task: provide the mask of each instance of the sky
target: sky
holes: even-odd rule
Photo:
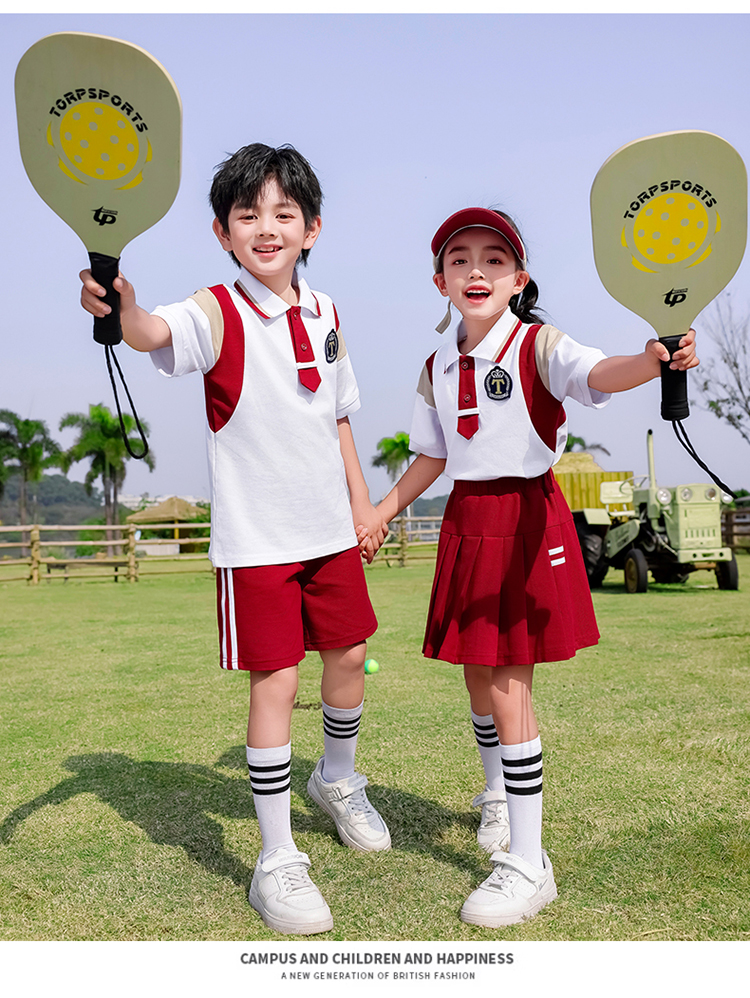
[[[102,350],[92,339],[90,317],[80,308],[78,272],[88,263],[82,242],[37,195],[26,176],[18,149],[13,87],[14,67],[37,39],[56,31],[87,31],[126,39],[148,50],[169,70],[180,92],[184,109],[182,177],[179,193],[167,216],[124,248],[121,264],[145,309],[184,299],[199,287],[234,280],[236,272],[212,233],[207,194],[216,164],[246,142],[292,143],[313,163],[324,189],[323,228],[304,277],[334,299],[360,387],[362,407],[350,420],[373,500],[390,488],[386,473],[370,466],[380,438],[409,428],[415,388],[423,362],[442,342],[434,329],[445,308],[433,284],[429,241],[442,220],[469,204],[502,207],[519,221],[528,249],[530,271],[540,288],[540,303],[556,326],[608,354],[638,352],[652,333],[648,325],[609,296],[598,278],[592,252],[589,193],[598,168],[619,147],[642,136],[683,128],[715,132],[733,145],[747,163],[750,151],[746,104],[750,81],[747,14],[627,14],[576,14],[4,14],[0,23],[0,121],[6,149],[0,168],[5,197],[0,249],[5,288],[0,407],[44,421],[65,447],[74,441],[73,430],[57,431],[62,416],[101,401],[115,409]],[[123,492],[208,496],[201,376],[166,381],[147,359],[122,345],[116,349],[139,414],[148,422],[155,472],[131,460]],[[657,473],[661,485],[707,480],[660,418],[658,381],[614,398],[608,407],[596,412],[569,401],[569,431],[611,451],[596,457],[607,470],[646,472],[646,432],[654,429]],[[687,428],[698,452],[730,487],[750,487],[750,452],[738,433],[701,408],[694,387]],[[747,258],[728,287],[738,308],[750,305]],[[698,352],[703,360],[716,351],[697,318]],[[427,494],[445,494],[451,483],[441,477]],[[82,481],[87,467],[78,464],[69,476]]]

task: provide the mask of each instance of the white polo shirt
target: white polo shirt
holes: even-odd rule
[[[321,381],[314,393],[300,383],[291,330],[291,307],[243,268],[239,277],[240,290],[223,285],[198,291],[184,302],[156,308],[153,313],[165,319],[172,333],[172,347],[151,352],[152,360],[162,375],[175,378],[198,370],[204,374],[206,394],[207,440],[212,510],[210,557],[216,567],[238,567],[289,563],[332,554],[357,545],[336,421],[359,409],[359,392],[333,304],[327,296],[310,290],[304,279],[297,279],[300,313]]]
[[[424,366],[419,382],[409,443],[414,452],[446,460],[445,474],[455,480],[490,480],[503,477],[534,478],[547,472],[563,453],[567,439],[567,422],[562,402],[569,397],[588,407],[601,408],[611,397],[588,387],[589,371],[605,356],[600,350],[581,345],[550,325],[542,325],[535,336],[535,327],[521,323],[508,308],[476,348],[464,356],[459,352],[458,342],[463,336],[461,323]],[[478,429],[469,440],[458,432],[459,412],[478,414]],[[473,383],[473,393],[465,387]]]

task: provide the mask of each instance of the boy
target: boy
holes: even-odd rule
[[[324,662],[322,684],[324,752],[308,782],[308,792],[334,820],[343,842],[354,849],[373,851],[391,848],[388,829],[365,795],[366,778],[354,770],[354,756],[363,701],[365,641],[378,627],[367,593],[354,523],[358,525],[363,557],[372,560],[374,542],[381,543],[388,529],[371,505],[347,417],[359,407],[358,390],[332,301],[297,277],[296,262],[305,261],[321,230],[321,190],[309,163],[290,146],[273,149],[258,142],[242,148],[220,166],[211,186],[214,233],[241,271],[235,285],[201,289],[184,302],[147,313],[136,305],[134,289],[121,275],[114,284],[120,294],[123,338],[135,350],[149,351],[158,370],[169,378],[198,370],[204,373],[212,512],[210,557],[217,570],[217,599],[222,668],[250,670],[251,696],[247,736],[247,761],[263,845],[249,893],[249,901],[269,926],[282,933],[309,934],[332,929],[331,911],[308,875],[309,857],[295,848],[290,825],[291,712],[297,689],[297,666],[308,649],[318,650]],[[84,270],[82,305],[95,316],[108,313],[100,288]]]

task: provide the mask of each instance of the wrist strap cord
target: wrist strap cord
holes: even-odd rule
[[[672,426],[676,435],[678,440],[697,464],[707,473],[717,486],[733,498],[737,498],[736,494],[722,481],[717,477],[699,457],[692,444],[681,420],[672,420]]]
[[[138,459],[144,459],[149,451],[147,440],[137,414],[120,366],[112,345],[108,343],[105,346],[105,356],[118,414],[122,436],[127,450],[131,457]],[[125,427],[112,366],[113,360],[126,394],[143,446],[143,450],[140,454],[133,451]]]

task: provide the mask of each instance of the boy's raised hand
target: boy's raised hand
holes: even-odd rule
[[[102,300],[107,291],[93,279],[90,269],[85,269],[79,275],[83,285],[81,293],[81,303],[83,308],[95,317],[101,317],[110,313],[112,309]],[[120,273],[113,283],[113,287],[120,294],[120,313],[126,312],[136,306],[135,291],[132,285]]]
[[[139,351],[146,352],[169,346],[172,341],[170,328],[163,318],[150,314],[136,304],[135,290],[120,272],[113,282],[113,286],[120,296],[120,321],[124,340],[130,346]],[[102,300],[105,290],[92,276],[91,271],[87,269],[82,271],[79,276],[82,282],[81,299],[81,306],[94,317],[101,317],[110,313],[111,307]]]

